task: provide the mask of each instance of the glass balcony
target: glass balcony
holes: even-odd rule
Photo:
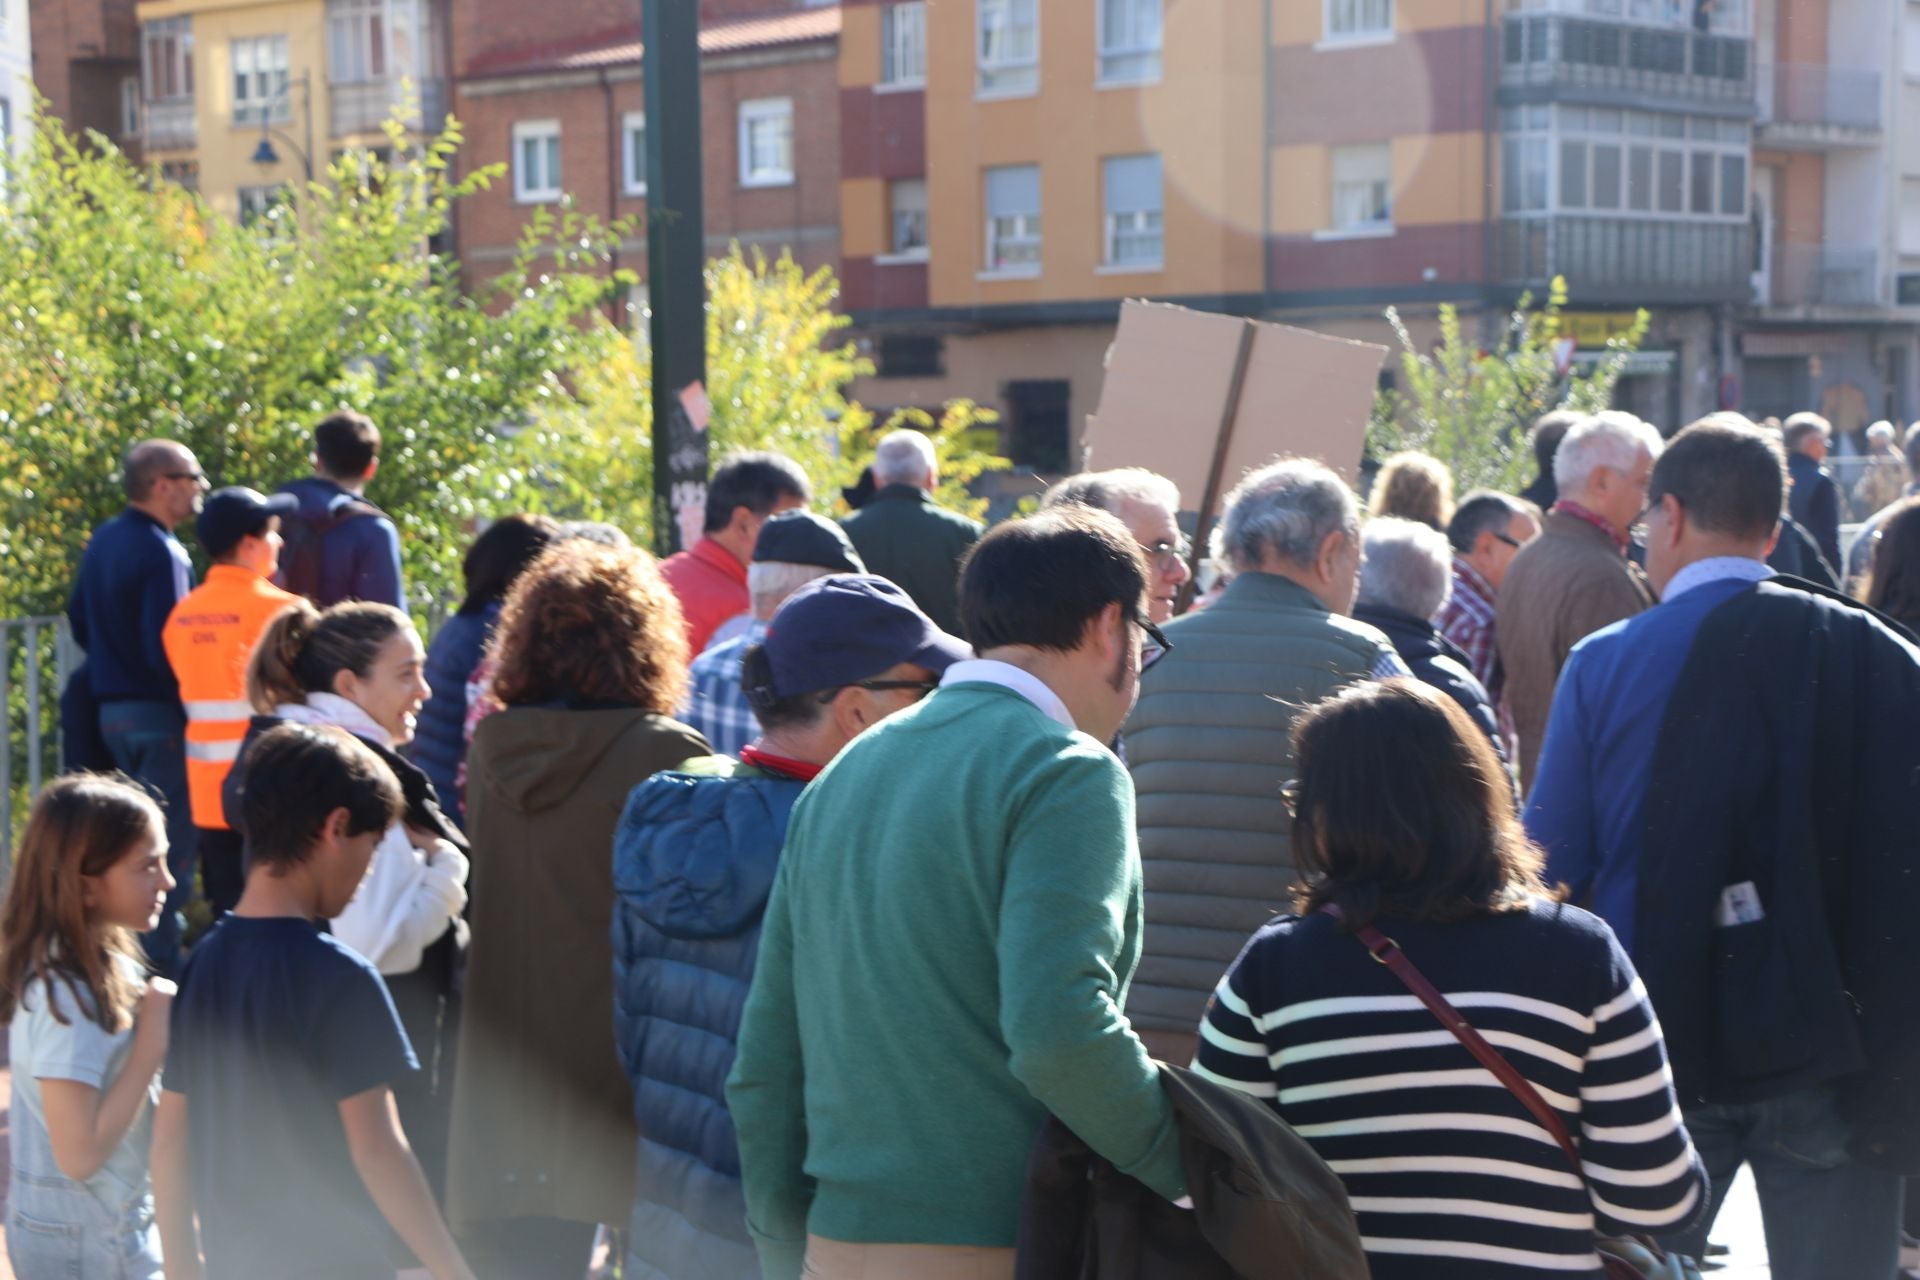
[[[1758,68],[1757,93],[1759,145],[1783,149],[1806,149],[1837,145],[1866,145],[1877,139],[1882,127],[1882,81],[1878,71],[1837,69],[1825,64],[1764,64]]]
[[[1747,108],[1754,96],[1750,40],[1742,37],[1550,13],[1508,14],[1502,30],[1501,101],[1506,103],[1547,98],[1596,104],[1673,109],[1719,104],[1735,108]]]
[[[144,145],[148,150],[167,150],[193,148],[197,142],[197,123],[195,101],[192,97],[160,101],[150,101],[145,104]]]
[[[1879,253],[1872,249],[1838,249],[1812,244],[1782,244],[1775,247],[1770,271],[1765,278],[1761,304],[1782,307],[1809,306],[1872,307],[1880,303]]]
[[[1496,261],[1501,281],[1542,294],[1555,276],[1564,276],[1578,301],[1693,305],[1717,302],[1743,303],[1751,300],[1753,264],[1750,226],[1745,222],[1687,222],[1652,219],[1559,214],[1532,218],[1507,218],[1496,230]]]
[[[404,122],[410,128],[436,132],[444,124],[446,109],[446,81],[438,79],[416,80],[409,85],[396,77],[360,83],[335,83],[329,85],[331,133],[337,137],[379,131],[396,109],[407,103],[411,88],[412,108]]]

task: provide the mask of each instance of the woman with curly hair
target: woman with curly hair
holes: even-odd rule
[[[472,933],[451,1138],[448,1214],[479,1277],[578,1275],[585,1270],[597,1223],[623,1223],[632,1202],[635,1134],[630,1091],[612,1038],[611,851],[615,825],[631,788],[660,769],[711,753],[702,736],[669,718],[685,695],[688,655],[681,610],[650,556],[638,550],[572,540],[551,546],[514,582],[490,642],[494,696],[505,708],[480,723],[469,753],[467,799],[473,866]]]
[[[1382,464],[1375,478],[1369,501],[1369,515],[1397,517],[1418,522],[1445,533],[1453,514],[1453,479],[1447,466],[1437,459],[1422,453],[1409,451],[1390,455]]]

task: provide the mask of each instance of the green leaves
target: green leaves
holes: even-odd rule
[[[1521,298],[1491,347],[1484,348],[1464,332],[1456,307],[1443,303],[1438,315],[1438,340],[1429,352],[1421,349],[1394,307],[1385,313],[1401,345],[1399,388],[1378,394],[1368,443],[1377,455],[1408,449],[1429,453],[1452,468],[1457,493],[1485,487],[1515,493],[1531,478],[1531,457],[1526,444],[1527,431],[1538,416],[1558,406],[1591,413],[1608,407],[1620,373],[1645,336],[1650,316],[1641,309],[1630,331],[1608,340],[1606,355],[1587,370],[1560,371],[1560,344],[1568,292],[1565,278],[1554,279],[1545,307],[1534,311],[1530,294]]]

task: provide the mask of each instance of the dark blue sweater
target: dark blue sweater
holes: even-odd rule
[[[98,528],[87,545],[67,611],[74,639],[87,654],[86,672],[96,701],[178,701],[178,685],[161,640],[165,623],[175,604],[193,588],[193,568],[184,548],[156,518],[130,507]]]
[[[308,597],[322,609],[349,599],[405,607],[399,538],[394,523],[383,514],[370,514],[360,518],[339,519],[342,510],[357,503],[369,508],[372,504],[330,480],[317,476],[289,483],[280,490],[300,498],[300,515],[291,518],[322,527],[316,574],[311,581],[297,580],[301,575],[283,554],[280,586]]]
[[[445,814],[464,830],[464,802],[456,779],[466,753],[464,726],[467,709],[466,686],[478,664],[501,607],[495,602],[476,614],[457,614],[443,623],[427,650],[425,677],[432,692],[418,716],[414,736],[406,754],[427,774],[440,798]]]

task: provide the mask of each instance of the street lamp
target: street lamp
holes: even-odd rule
[[[304,150],[285,134],[272,128],[270,124],[272,112],[270,107],[262,112],[260,139],[251,157],[251,162],[266,169],[280,164],[280,156],[273,144],[273,138],[277,137],[289,147],[300,161],[307,181],[311,183],[315,176],[312,159],[312,123],[310,75],[303,74],[286,82],[288,90],[297,85],[302,91],[303,112],[305,127],[306,145]]]

